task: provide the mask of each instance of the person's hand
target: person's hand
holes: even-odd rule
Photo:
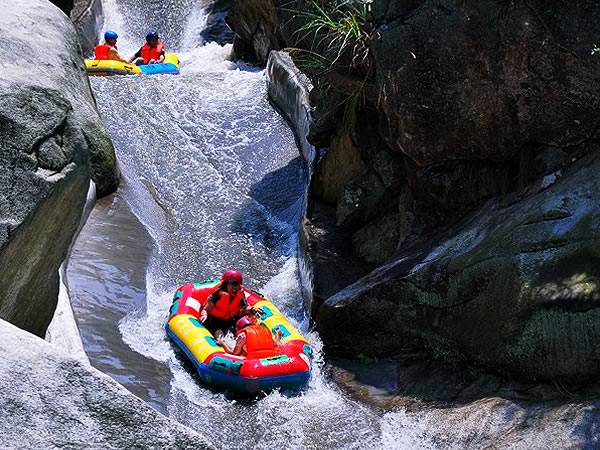
[[[258,308],[257,308],[250,306],[248,310],[251,313],[258,316],[265,313],[264,312],[260,307]]]
[[[206,310],[202,310],[202,312],[200,314],[200,322],[205,322],[207,318],[207,312]]]

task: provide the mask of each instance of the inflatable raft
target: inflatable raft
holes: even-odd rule
[[[279,354],[268,358],[254,359],[227,354],[208,330],[199,320],[200,311],[210,295],[219,286],[219,278],[211,280],[182,286],[176,291],[165,327],[166,332],[171,341],[184,352],[193,364],[204,382],[227,389],[251,394],[255,394],[261,391],[266,392],[279,388],[285,390],[296,390],[303,387],[310,378],[312,351],[310,345],[298,331],[271,302],[253,291],[243,290],[247,303],[259,310],[260,324],[269,328],[273,334],[281,332]]]
[[[151,64],[138,66],[113,60],[94,60],[86,59],[85,64],[86,70],[89,75],[97,76],[116,75],[147,75],[168,73],[175,74],[179,73],[179,69],[180,63],[177,55],[173,53],[167,53],[163,63]]]

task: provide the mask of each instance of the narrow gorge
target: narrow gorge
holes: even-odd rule
[[[32,0],[23,5],[4,2],[0,25],[0,296],[0,393],[0,442],[10,448],[481,448],[595,448],[599,440],[600,309],[599,214],[600,6],[593,2],[410,0],[339,1],[271,0],[88,0],[62,1]],[[246,284],[268,296],[309,339],[314,353],[310,383],[301,393],[274,392],[250,400],[203,385],[191,364],[168,342],[163,326],[177,286],[215,276],[230,267],[243,271]],[[156,29],[182,62],[178,75],[87,77],[83,63],[107,28],[119,32],[119,53],[133,55],[148,29]]]

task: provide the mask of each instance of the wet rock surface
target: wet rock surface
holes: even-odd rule
[[[260,64],[266,64],[270,50],[280,50],[284,45],[284,41],[279,31],[278,14],[278,2],[274,0],[256,0],[252,1],[234,0],[232,9],[227,15],[227,23],[235,33],[234,44],[234,54],[239,58],[256,62]]]
[[[330,147],[316,167],[308,205],[324,205],[321,232],[310,234],[309,249],[334,256],[313,267],[315,280],[335,266],[356,257],[380,266],[364,278],[337,282],[335,272],[325,284],[331,286],[353,284],[333,294],[316,312],[316,323],[330,353],[355,357],[366,350],[379,355],[394,355],[405,346],[427,350],[437,358],[479,365],[506,376],[532,380],[566,380],[585,384],[600,373],[595,343],[599,342],[597,304],[600,291],[596,261],[598,203],[593,193],[598,189],[596,172],[600,99],[600,58],[590,54],[597,32],[594,24],[600,9],[594,2],[514,2],[486,1],[467,4],[448,0],[399,2],[376,1],[366,23],[375,30],[369,43],[370,59],[364,70],[338,70],[326,79],[337,96],[315,94],[318,131],[309,136],[317,147]],[[349,116],[346,105],[332,112],[332,102],[349,95],[362,80],[363,103]],[[277,35],[289,47],[290,25],[279,7]],[[336,250],[334,235],[353,241],[351,256]],[[247,46],[265,49],[245,37]]]
[[[228,12],[232,6],[232,0],[216,0],[210,5],[209,14],[206,27],[203,30],[201,34],[205,41],[210,42],[216,42],[222,45],[233,42],[234,38],[234,33],[226,24],[226,17]]]
[[[0,283],[0,317],[42,336],[52,316],[57,298],[58,268],[64,258],[72,236],[77,227],[91,176],[98,183],[100,196],[116,188],[119,176],[112,144],[100,121],[85,74],[76,34],[68,18],[52,4],[39,0],[22,5],[6,6],[0,19],[0,56],[2,67],[0,74],[0,162],[0,244],[0,266],[4,269]]]
[[[410,421],[410,426],[401,426],[395,432],[405,440],[420,442],[423,448],[488,448],[562,448],[566,447],[589,448],[595,447],[600,439],[600,433],[597,426],[600,403],[596,400],[577,400],[573,393],[563,387],[544,388],[534,385],[505,384],[504,381],[485,374],[465,374],[463,370],[456,370],[443,367],[437,362],[413,362],[381,361],[361,367],[355,362],[338,361],[332,370],[332,377],[354,398],[385,411],[383,422],[384,426],[403,420]]]
[[[102,0],[75,0],[69,15],[73,22],[78,33],[82,49],[84,56],[91,56],[93,53],[93,49],[98,42],[98,37],[104,22],[104,16],[102,6]]]
[[[384,265],[358,282],[328,299],[321,307],[317,316],[318,328],[332,351],[356,353],[390,354],[408,344],[428,347],[431,351],[452,359],[463,358],[522,379],[537,380],[558,379],[583,382],[592,382],[600,369],[597,346],[600,327],[598,282],[600,275],[597,268],[600,212],[600,203],[594,193],[600,189],[598,174],[600,155],[593,153],[570,168],[555,185],[505,207],[493,201],[446,239],[423,255],[407,254]],[[351,338],[355,344],[350,351],[344,341]]]
[[[0,423],[0,442],[8,448],[178,448],[186,449],[213,448],[203,436],[166,418],[121,386],[99,371],[64,354],[56,347],[0,319]]]

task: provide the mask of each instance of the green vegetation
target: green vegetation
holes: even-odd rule
[[[592,55],[600,55],[600,48],[597,44],[592,48],[592,52],[591,50]]]
[[[307,10],[287,10],[303,24],[295,32],[297,44],[295,60],[310,73],[333,70],[349,69],[358,67],[366,62],[369,54],[368,43],[372,35],[368,22],[369,7],[367,3],[345,0],[309,0]]]
[[[364,3],[354,3],[346,0],[320,1],[311,0],[309,3],[310,9],[305,11],[296,12],[306,23],[296,31],[299,42],[312,38],[310,50],[317,53],[329,62],[330,66],[338,64],[343,56],[350,55],[352,65],[364,63],[368,55],[368,48],[367,43],[370,38],[370,33],[366,28],[368,12],[368,5]]]
[[[374,37],[374,27],[369,21],[369,3],[356,0],[308,0],[306,10],[286,9],[292,16],[292,22],[298,26],[294,33],[297,46],[289,51],[296,64],[313,82],[321,97],[330,97],[331,113],[335,113],[339,106],[343,106],[344,122],[352,120],[363,99],[365,86],[372,73],[369,43]]]

